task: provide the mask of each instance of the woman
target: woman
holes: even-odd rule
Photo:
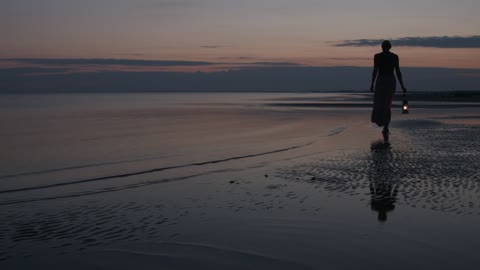
[[[404,86],[399,65],[399,58],[395,53],[390,52],[391,44],[389,41],[385,40],[382,44],[382,52],[375,55],[374,58],[374,67],[370,91],[374,93],[374,102],[371,120],[372,122],[384,127],[382,132],[385,136],[390,131],[388,127],[391,119],[391,108],[393,96],[396,89],[396,80],[394,74],[394,70],[404,93],[408,90]]]

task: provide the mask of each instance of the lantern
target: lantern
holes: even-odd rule
[[[403,96],[402,105],[402,114],[408,114],[409,112],[409,108],[408,101],[406,95]]]

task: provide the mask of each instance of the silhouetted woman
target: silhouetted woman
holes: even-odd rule
[[[399,65],[399,58],[395,53],[390,52],[391,44],[389,41],[385,40],[382,44],[382,52],[375,55],[374,58],[374,68],[372,76],[372,81],[370,91],[374,93],[374,102],[371,120],[372,122],[384,127],[382,132],[385,136],[389,130],[389,125],[391,118],[391,109],[392,101],[396,88],[396,81],[394,73],[394,70],[404,93],[408,90],[404,86]]]

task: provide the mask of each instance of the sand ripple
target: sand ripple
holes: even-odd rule
[[[48,249],[57,249],[59,253],[82,250],[88,247],[99,245],[103,245],[117,241],[137,241],[141,239],[151,239],[159,236],[159,226],[171,226],[176,222],[162,213],[163,205],[159,204],[148,205],[144,203],[128,202],[108,205],[92,202],[91,205],[85,205],[71,206],[63,211],[31,212],[29,215],[22,210],[20,214],[12,208],[0,218],[0,241],[8,245],[0,254],[0,260],[8,259],[13,254],[9,254],[8,250],[20,250],[24,247],[33,246],[43,246]],[[15,254],[20,256],[29,254]]]
[[[276,176],[292,181],[309,182],[328,196],[333,196],[340,193],[347,195],[355,195],[370,194],[370,207],[374,210],[379,212],[379,219],[386,219],[386,213],[393,210],[396,205],[404,205],[463,215],[480,214],[480,143],[480,127],[464,125],[447,125],[431,121],[418,123],[415,119],[397,123],[389,142],[380,141],[374,142],[363,152],[350,152],[336,153],[307,163],[277,171]]]

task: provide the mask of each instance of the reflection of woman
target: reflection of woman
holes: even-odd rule
[[[394,74],[394,70],[404,93],[407,91],[403,83],[402,76],[399,65],[399,57],[390,51],[391,45],[389,41],[384,41],[382,44],[382,48],[383,52],[379,53],[374,56],[374,67],[370,91],[375,92],[374,97],[374,104],[371,119],[372,122],[384,127],[383,132],[384,134],[388,133],[388,128],[391,118],[391,106],[394,93],[396,89],[396,80]]]
[[[371,147],[372,153],[372,166],[369,177],[370,181],[370,189],[371,199],[370,203],[371,209],[378,212],[378,220],[382,222],[387,221],[387,212],[394,211],[398,188],[397,183],[393,177],[393,157],[389,142],[379,141],[380,142],[373,143]]]

